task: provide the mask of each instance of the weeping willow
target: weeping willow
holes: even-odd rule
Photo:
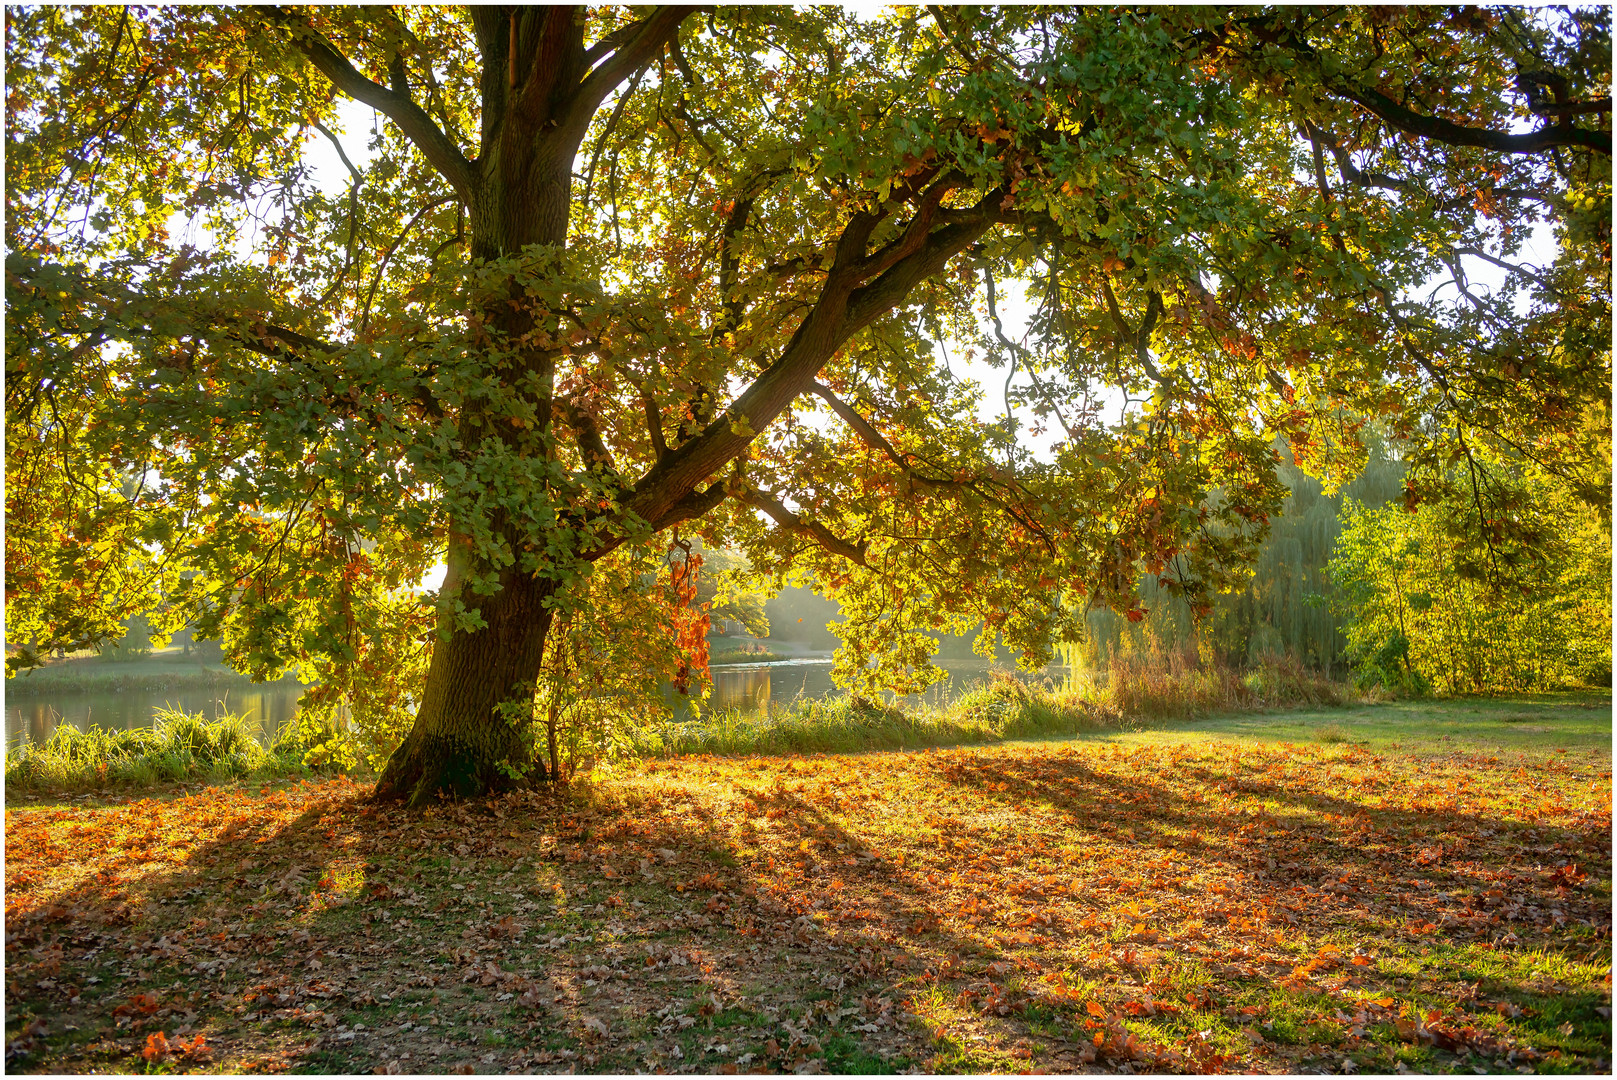
[[[1181,656],[1192,662],[1215,662],[1242,667],[1287,657],[1328,675],[1344,674],[1346,642],[1343,619],[1324,600],[1331,590],[1324,572],[1340,532],[1344,499],[1375,508],[1400,495],[1404,470],[1402,463],[1380,446],[1373,446],[1366,467],[1356,479],[1334,494],[1327,494],[1323,484],[1290,463],[1291,456],[1283,447],[1277,473],[1290,492],[1262,547],[1244,589],[1217,596],[1212,612],[1198,624],[1185,601],[1157,584],[1152,574],[1140,580],[1139,591],[1146,618],[1134,623],[1107,609],[1092,610],[1087,617],[1087,641],[1067,648],[1062,659],[1075,668],[1105,670],[1113,660],[1139,656]]]

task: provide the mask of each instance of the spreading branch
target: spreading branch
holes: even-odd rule
[[[1517,134],[1466,126],[1439,117],[1420,114],[1374,89],[1339,82],[1329,86],[1333,91],[1351,100],[1395,128],[1433,141],[1450,145],[1476,147],[1511,154],[1539,153],[1559,147],[1582,147],[1610,156],[1613,134],[1608,130],[1592,130],[1563,125],[1545,127],[1532,132]]]
[[[408,94],[379,84],[361,74],[333,44],[305,21],[301,13],[292,10],[272,8],[269,16],[292,31],[294,44],[340,92],[374,108],[391,119],[453,188],[463,203],[472,204],[478,184],[476,170],[449,138]]]
[[[648,390],[641,388],[640,397],[646,420],[648,434],[657,462],[668,456],[669,451],[663,431],[660,411],[654,398]]]
[[[810,390],[825,401],[836,415],[849,425],[870,448],[881,453],[896,465],[903,469],[911,481],[921,485],[935,487],[962,487],[967,485],[959,481],[934,478],[916,472],[912,467],[909,456],[900,452],[867,420],[825,385],[816,381],[810,384]]]
[[[1328,130],[1308,121],[1305,129],[1311,139],[1329,149],[1337,165],[1340,174],[1346,182],[1365,188],[1386,188],[1415,194],[1421,191],[1419,186],[1410,181],[1372,170],[1361,170],[1354,163],[1348,152],[1342,148],[1338,139]]]
[[[560,418],[575,431],[576,443],[586,468],[593,470],[599,469],[615,479],[617,475],[617,468],[612,455],[603,438],[596,418],[591,412],[568,399],[561,399],[555,402]]]
[[[939,272],[950,258],[966,249],[998,221],[1011,220],[1001,208],[1008,193],[1002,186],[984,196],[973,213],[928,234],[918,249],[863,286],[855,288],[866,244],[881,216],[870,213],[853,214],[836,243],[833,264],[819,296],[781,353],[726,410],[695,436],[652,466],[636,483],[625,503],[625,509],[647,520],[657,520],[669,506],[738,456],[759,432],[783,413],[798,396],[808,390],[816,374],[845,341],[899,304],[920,281]]]
[[[1131,327],[1122,312],[1108,279],[1102,277],[1101,286],[1111,319],[1123,339],[1134,344],[1137,358],[1149,377],[1160,386],[1166,388],[1169,382],[1160,372],[1150,358],[1148,344],[1150,335],[1163,311],[1163,302],[1161,294],[1154,290],[1149,291],[1147,307],[1138,330]]]
[[[1563,117],[1608,112],[1612,111],[1613,104],[1611,100],[1595,100],[1591,101],[1543,104],[1529,108],[1534,114],[1549,117]]]
[[[1326,90],[1355,103],[1393,128],[1437,143],[1481,148],[1511,154],[1554,152],[1563,147],[1582,147],[1610,156],[1612,144],[1612,131],[1583,129],[1571,126],[1569,115],[1560,124],[1525,133],[1512,133],[1468,126],[1435,116],[1420,113],[1372,87],[1361,86],[1328,73],[1319,53],[1304,37],[1278,25],[1275,16],[1263,15],[1253,20],[1260,40],[1287,48],[1318,67]],[[1523,81],[1553,86],[1564,81],[1559,75],[1540,72],[1523,74]]]
[[[608,36],[619,43],[601,60],[593,48],[585,54],[586,62],[595,54],[600,61],[584,78],[570,97],[564,110],[557,120],[562,137],[574,145],[581,141],[596,110],[614,88],[655,57],[674,36],[686,16],[706,8],[668,6],[655,9],[650,15]],[[603,38],[596,48],[608,39]]]
[[[1563,295],[1559,289],[1539,273],[1524,266],[1500,259],[1480,249],[1468,247],[1454,249],[1455,255],[1467,255],[1479,258],[1510,273],[1519,274],[1533,281],[1550,293],[1558,297]]]
[[[398,247],[421,218],[430,211],[451,201],[451,198],[445,197],[429,203],[418,210],[409,220],[390,244],[379,263],[370,284],[360,322],[360,328],[362,332],[368,328],[371,310],[377,288],[382,277]]]
[[[963,174],[952,172],[935,181],[922,193],[913,218],[899,237],[885,247],[857,263],[856,272],[861,280],[884,272],[908,256],[917,252],[925,242],[936,219],[943,197],[963,184],[965,179]]]
[[[736,239],[745,228],[753,206],[753,198],[747,197],[736,200],[724,224],[720,239],[719,297],[722,307],[711,333],[711,339],[715,340],[739,326],[744,314],[745,305],[742,299],[733,295],[740,262],[735,243]]]
[[[349,193],[349,231],[343,267],[325,293],[321,296],[316,305],[320,309],[325,309],[345,281],[353,263],[359,223],[358,198],[359,189],[363,184],[363,176],[348,158],[340,141],[324,124],[317,120],[311,125],[332,144],[339,158],[352,177]]]
[[[820,523],[805,519],[793,512],[774,496],[757,489],[749,489],[739,500],[761,510],[783,529],[812,539],[826,550],[861,566],[867,566],[866,556],[869,545],[865,542],[853,543],[837,536]]]
[[[660,531],[688,521],[701,518],[723,503],[730,493],[724,484],[716,482],[699,491],[693,491],[673,504],[658,517],[651,521],[652,529]]]
[[[266,351],[269,347],[262,344],[265,339],[275,340],[305,351],[335,354],[343,350],[346,346],[327,342],[274,324],[256,323],[250,327],[252,334],[236,339],[245,346],[266,355],[280,355],[279,353]]]

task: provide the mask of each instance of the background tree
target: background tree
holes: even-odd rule
[[[1492,551],[1468,528],[1465,504],[1424,503],[1412,514],[1391,506],[1373,508],[1349,501],[1342,534],[1327,570],[1346,624],[1348,652],[1366,683],[1445,693],[1482,693],[1553,689],[1572,683],[1609,684],[1611,675],[1611,543],[1609,522],[1556,489],[1525,484],[1518,479],[1489,476],[1493,501],[1512,504],[1520,529],[1534,532],[1532,544],[1494,545]],[[1504,564],[1501,574],[1489,573],[1496,558]]]
[[[382,771],[377,794],[417,799],[506,783],[555,623],[586,611],[594,567],[625,546],[651,552],[676,527],[743,550],[762,571],[802,565],[840,596],[847,619],[838,675],[846,685],[913,687],[935,677],[926,630],[985,627],[1037,662],[1081,629],[1062,597],[1138,612],[1134,583],[1146,571],[1199,612],[1238,573],[1283,497],[1270,446],[1281,435],[1312,473],[1340,479],[1363,461],[1358,425],[1375,414],[1409,443],[1411,495],[1493,458],[1521,458],[1601,503],[1610,475],[1587,435],[1609,431],[1610,14],[1449,9],[898,9],[873,20],[835,9],[485,8],[18,8],[7,12],[8,621],[36,648],[92,642],[159,596],[257,675],[303,664],[333,693],[416,705],[412,729]],[[339,197],[317,191],[305,160],[346,96],[377,111],[370,158]],[[1007,393],[1041,419],[1021,440],[1015,418],[979,423],[976,390],[937,360],[950,339],[1008,367]],[[1522,243],[1541,220],[1560,242],[1553,266],[1522,265]],[[1025,336],[1007,332],[999,306],[1016,280],[1032,313]],[[1501,541],[1513,526],[1474,489],[1476,528]],[[439,557],[449,571],[429,613],[411,587]],[[1506,287],[1484,295],[1466,277],[1481,262],[1505,268]]]
[[[1145,617],[1135,623],[1105,608],[1088,612],[1085,641],[1074,659],[1084,668],[1105,671],[1113,660],[1136,655],[1144,661],[1175,652],[1188,652],[1192,659],[1237,667],[1287,657],[1330,676],[1348,646],[1342,627],[1352,611],[1325,603],[1334,592],[1325,572],[1343,527],[1342,508],[1348,499],[1373,509],[1400,498],[1403,490],[1404,465],[1370,430],[1365,431],[1369,459],[1360,474],[1329,496],[1320,481],[1291,464],[1289,451],[1282,445],[1276,471],[1288,493],[1252,563],[1250,579],[1213,599],[1212,611],[1197,621],[1185,602],[1159,586],[1149,574],[1138,585]]]
[[[717,632],[721,628],[760,637],[770,635],[770,621],[765,609],[769,595],[757,587],[751,569],[745,559],[728,552],[709,550],[702,552],[702,564],[697,576],[697,590],[695,601],[707,611]]]

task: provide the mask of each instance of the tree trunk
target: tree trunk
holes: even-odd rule
[[[524,726],[531,704],[552,614],[542,603],[553,591],[552,583],[516,573],[507,575],[499,594],[481,599],[480,610],[488,625],[472,633],[457,633],[436,642],[417,719],[408,737],[391,755],[374,790],[377,799],[403,799],[415,807],[441,792],[460,798],[511,788],[528,767],[545,768],[535,759]],[[507,702],[513,707],[504,715],[499,707]]]
[[[500,591],[481,597],[460,586],[470,557],[451,542],[448,574],[442,593],[480,611],[487,625],[479,631],[441,633],[436,641],[415,725],[386,764],[374,794],[377,799],[404,799],[416,806],[442,792],[464,798],[512,786],[517,770],[546,770],[526,737],[552,613],[543,603],[557,589],[554,581],[520,572],[521,552],[548,549],[497,512],[493,526],[504,535],[518,561],[500,574]],[[571,99],[586,71],[583,21],[571,7],[474,7],[474,23],[482,55],[482,152],[474,164],[467,205],[474,262],[517,254],[531,245],[564,246],[569,235],[571,169],[592,110],[574,110]],[[504,299],[490,301],[482,313],[484,325],[513,350],[490,370],[534,407],[531,425],[469,407],[460,416],[461,437],[469,450],[489,432],[519,455],[553,455],[553,392],[556,351],[531,343],[555,333],[558,320],[533,305],[524,282],[512,281]],[[672,34],[677,19],[660,32]]]
[[[457,564],[469,557],[452,543],[444,596],[459,595],[467,609],[478,609],[488,626],[472,633],[453,631],[436,641],[419,711],[411,733],[388,760],[374,794],[377,799],[405,799],[413,807],[441,792],[457,797],[469,797],[512,787],[517,770],[543,769],[515,718],[528,721],[552,613],[542,602],[556,590],[554,582],[509,568],[500,575],[500,590],[490,597],[455,589],[468,567]],[[566,238],[566,179],[536,184],[530,173],[521,178],[529,190],[520,195],[494,177],[474,215],[473,253],[476,257],[493,258],[533,243],[559,243]],[[512,425],[509,417],[483,416],[469,408],[462,417],[462,438],[472,442],[482,430],[494,430],[519,453],[545,454],[552,420],[553,352],[523,345],[498,371],[509,384],[528,385],[537,431]],[[540,324],[532,309],[503,301],[485,311],[486,323],[507,342],[521,342]],[[533,540],[501,521],[506,515],[496,514],[495,528],[504,531],[515,553],[531,547]],[[523,289],[513,281],[510,296],[520,298]],[[498,712],[501,704],[513,707],[506,716]]]

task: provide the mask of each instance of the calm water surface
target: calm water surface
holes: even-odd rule
[[[763,709],[766,701],[772,707],[789,703],[796,699],[816,700],[837,692],[830,679],[831,662],[829,658],[787,660],[764,664],[728,665],[713,668],[713,691],[709,708],[736,708],[743,711]],[[930,687],[924,694],[904,696],[896,699],[906,704],[944,705],[972,686],[987,679],[991,671],[1015,671],[1013,666],[975,658],[963,660],[942,660],[937,665],[949,673],[950,679]]]
[[[229,711],[245,716],[263,741],[269,741],[294,715],[303,687],[294,683],[276,683],[259,686],[234,687],[226,691],[193,690],[109,693],[65,693],[50,696],[20,697],[6,702],[6,739],[9,746],[25,740],[39,742],[49,737],[59,722],[70,722],[82,730],[94,724],[105,729],[132,729],[151,726],[155,709],[170,707],[211,719]]]
[[[65,693],[54,696],[21,698],[6,702],[6,737],[8,745],[47,739],[59,722],[70,722],[82,730],[94,724],[107,729],[131,729],[151,725],[154,709],[172,707],[211,719],[228,711],[245,715],[266,742],[295,717],[302,687],[290,682],[237,688],[226,691],[182,691],[110,693]],[[826,657],[741,665],[724,665],[713,668],[713,691],[709,708],[735,708],[746,711],[783,706],[799,698],[815,700],[836,692],[830,680],[831,661]],[[951,678],[922,694],[901,699],[910,704],[943,705],[973,684],[986,678],[993,665],[983,660],[941,661]]]

